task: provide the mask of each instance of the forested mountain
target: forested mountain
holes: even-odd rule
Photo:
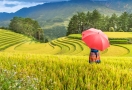
[[[70,0],[72,1],[55,2],[51,3],[47,3],[40,5],[28,8],[24,8],[14,13],[0,13],[0,21],[8,21],[14,17],[15,16],[25,17],[29,17],[35,19],[39,22],[42,27],[44,27],[44,25],[50,23],[61,22],[65,21],[71,17],[71,16],[77,12],[87,11],[91,11],[95,9],[99,10],[101,13],[108,14],[116,13],[119,14],[125,11],[132,12],[131,7],[132,9],[132,0],[98,0]],[[2,26],[2,23],[0,23],[0,26]]]
[[[0,26],[8,26],[10,22],[10,21],[14,16],[23,17],[28,17],[36,20],[43,29],[48,30],[53,30],[53,27],[60,27],[62,30],[62,26],[65,33],[68,24],[71,17],[78,12],[83,12],[92,11],[96,9],[97,10],[102,14],[107,15],[112,15],[113,13],[117,13],[115,14],[119,15],[125,11],[131,13],[132,11],[132,0],[71,0],[69,1],[57,2],[47,3],[40,5],[28,8],[24,8],[14,13],[0,13]],[[63,27],[65,26],[66,28]]]

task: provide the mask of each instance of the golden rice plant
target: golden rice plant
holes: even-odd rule
[[[53,55],[35,54],[15,53],[0,53],[0,89],[6,90],[19,89],[21,90],[26,89],[41,90],[39,89],[48,90],[131,90],[132,86],[132,67],[131,69],[132,63],[132,58],[130,57],[101,57],[101,64],[89,64],[88,61],[88,57],[86,56],[71,56],[65,55],[67,56],[61,55],[62,56],[57,55]]]

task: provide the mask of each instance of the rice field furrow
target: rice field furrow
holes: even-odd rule
[[[58,41],[62,43],[67,43],[70,47],[70,52],[67,54],[74,55],[76,53],[78,53],[78,50],[80,47],[79,48],[77,44],[70,41],[65,38],[60,38]],[[78,47],[78,48],[77,49],[77,47]]]
[[[61,52],[57,53],[60,54],[64,54],[68,52],[69,52],[70,48],[67,44],[59,42],[60,41],[54,40],[52,43],[55,45],[59,46],[60,48],[61,46]]]
[[[77,42],[76,39],[73,39],[63,38],[62,42],[68,43],[66,42],[71,43],[75,45],[75,49],[77,49],[71,54],[75,55],[83,51],[84,50],[80,42]]]

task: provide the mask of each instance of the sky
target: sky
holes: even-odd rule
[[[0,0],[0,12],[14,13],[15,12],[21,9],[22,8],[28,7],[27,8],[29,7],[38,5],[43,4],[47,2],[56,2],[65,1],[69,1],[67,0]]]

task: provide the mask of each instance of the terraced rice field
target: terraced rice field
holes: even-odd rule
[[[82,41],[78,39],[73,39],[66,37],[59,38],[50,42],[46,43],[42,43],[36,42],[31,39],[20,34],[12,33],[14,32],[0,30],[0,51],[1,49],[0,56],[0,90],[132,90],[132,56],[132,45],[130,44],[121,44],[111,45],[107,50],[100,52],[101,54],[101,63],[99,64],[89,64],[88,61],[89,48]]]
[[[43,54],[60,55],[80,55],[87,56],[89,53],[89,48],[85,45],[83,41],[78,39],[73,39],[66,37],[59,38],[50,42],[46,43],[41,43],[33,41],[31,39],[20,34],[18,34],[5,30],[0,30],[0,50],[4,52],[19,52],[26,53],[39,54]],[[131,56],[132,48],[131,49],[131,44],[119,44],[117,45],[111,45],[108,49],[104,51],[100,51],[102,57],[103,56]],[[131,33],[123,32],[116,32],[117,35],[113,35],[116,33],[108,32],[104,32],[110,37],[116,37],[117,39],[117,36],[122,38],[127,36],[130,37],[131,37],[132,34]],[[119,34],[124,34],[122,35]]]
[[[109,38],[132,38],[132,33],[128,32],[113,32],[115,33],[111,32],[104,32],[105,34],[109,36]]]
[[[2,51],[7,52],[20,52],[27,53],[42,54],[48,54],[63,55],[82,55],[87,56],[89,53],[90,49],[80,40],[67,38],[65,37],[61,38],[60,38],[52,41],[48,43],[45,43],[41,44],[43,43],[28,42],[17,44],[10,47]],[[125,55],[129,53],[130,47],[129,50],[124,46],[119,46],[111,45],[107,50],[103,51],[101,51],[101,55],[104,56],[121,56]]]
[[[72,39],[65,37],[59,38],[55,40],[50,41],[52,42],[45,43],[41,43],[33,41],[30,39],[22,35],[18,34],[8,31],[4,30],[0,30],[0,43],[1,41],[0,45],[0,49],[4,52],[20,52],[25,53],[40,54],[44,54],[61,55],[81,55],[85,56],[85,55],[87,56],[88,55],[90,50],[89,49],[84,43],[83,41],[76,39]],[[120,45],[116,46],[115,45],[111,45],[107,50],[103,51],[101,51],[101,56],[124,56],[122,55],[128,56],[132,54],[130,54],[131,48],[129,48],[129,47],[125,45],[121,45],[120,47]]]
[[[13,33],[13,32],[5,30],[0,30],[0,50],[3,50],[13,45],[24,42],[30,41],[30,38],[28,38],[20,34]]]

